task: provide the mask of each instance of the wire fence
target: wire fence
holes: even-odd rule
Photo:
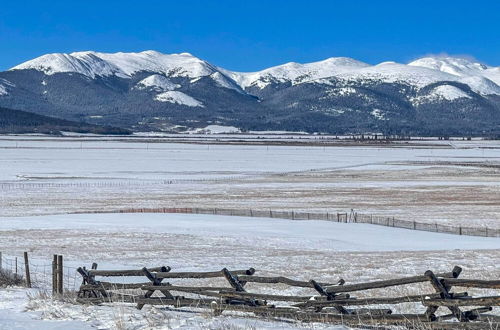
[[[28,263],[29,275],[32,287],[47,290],[51,290],[53,285],[53,266],[51,261],[36,259],[29,259]],[[0,271],[4,273],[10,274],[26,282],[26,268],[24,256],[17,257],[0,253]],[[63,287],[64,291],[76,291],[81,283],[81,277],[77,272],[76,267],[67,266],[63,265]]]
[[[319,220],[348,223],[362,223],[414,230],[451,234],[472,236],[491,237],[500,237],[500,229],[485,227],[474,227],[446,225],[435,223],[396,219],[395,217],[390,217],[378,216],[371,214],[365,214],[352,211],[343,213],[333,212],[319,212],[287,211],[244,209],[208,208],[130,208],[128,209],[96,211],[92,213],[177,213],[200,214],[208,214],[232,216],[259,217],[295,220]]]

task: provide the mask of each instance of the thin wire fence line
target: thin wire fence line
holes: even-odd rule
[[[207,214],[233,216],[275,218],[293,220],[319,220],[349,223],[361,223],[385,226],[413,230],[451,234],[469,236],[492,237],[500,237],[500,229],[496,229],[487,227],[475,227],[444,225],[442,224],[398,219],[394,217],[377,216],[372,214],[366,214],[355,212],[346,213],[330,212],[316,212],[286,211],[247,209],[206,208],[126,208],[128,209],[102,210],[75,212],[72,214],[91,213],[175,213],[198,214]]]
[[[29,259],[29,268],[32,287],[47,290],[52,289],[52,280],[53,276],[52,271],[52,263],[34,261]],[[2,254],[0,269],[4,272],[6,270],[13,274],[15,274],[24,279],[26,272],[23,256],[17,258],[17,267],[16,264],[16,256],[7,256]],[[67,266],[63,265],[63,287],[65,291],[74,291],[78,289],[80,284],[78,282],[79,277],[76,267]]]

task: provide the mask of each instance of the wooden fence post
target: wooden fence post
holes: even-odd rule
[[[0,252],[0,272],[2,269],[2,252]]]
[[[57,293],[62,295],[63,293],[63,257],[62,255],[58,255],[57,258]]]
[[[431,284],[434,288],[436,292],[441,294],[443,299],[451,299],[452,297],[448,290],[452,287],[446,288],[443,284],[435,275],[432,271],[428,270],[424,274],[429,280]],[[458,306],[447,306],[457,319],[460,322],[468,322],[468,319]],[[426,312],[428,316],[430,311],[434,313],[437,309],[438,306],[429,306]],[[459,268],[459,275],[461,271],[461,268]]]
[[[28,288],[31,288],[31,282],[29,266],[28,253],[29,252],[24,252],[25,269],[26,277],[26,284]]]
[[[18,272],[18,260],[16,256],[15,259],[15,274],[17,278]]]
[[[152,282],[152,286],[160,286],[164,278],[157,278],[156,274],[152,274],[146,267],[143,267],[142,270],[145,276]],[[171,291],[161,291],[162,294],[169,300],[175,300],[175,297],[169,292]],[[149,290],[145,293],[144,298],[149,298],[154,294],[155,290]],[[164,266],[159,271],[165,273],[171,271],[169,270],[171,269]],[[140,310],[143,308],[144,304],[142,303],[137,303],[137,304],[136,308]]]
[[[54,297],[57,293],[57,255],[55,254],[53,255],[52,268],[52,291]]]

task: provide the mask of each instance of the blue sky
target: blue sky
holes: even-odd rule
[[[4,70],[17,64],[46,53],[94,50],[105,52],[155,50],[167,53],[189,52],[210,62],[232,70],[251,71],[291,61],[308,62],[335,56],[347,56],[373,64],[388,60],[407,62],[424,55],[445,53],[455,55],[472,56],[487,64],[500,66],[500,1],[460,1],[343,1],[297,0],[240,1],[236,0],[176,1],[77,1],[6,1],[2,2],[0,10],[0,70]]]

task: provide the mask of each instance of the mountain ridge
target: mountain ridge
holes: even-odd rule
[[[0,73],[0,106],[10,107],[71,120],[83,120],[98,124],[115,124],[135,130],[150,130],[173,131],[213,124],[233,126],[251,130],[271,129],[337,133],[373,131],[413,132],[417,134],[447,134],[453,132],[468,134],[489,134],[498,130],[500,119],[500,67],[491,67],[475,61],[452,57],[425,57],[406,64],[387,62],[372,65],[346,57],[332,57],[321,61],[303,64],[291,62],[254,72],[237,72],[224,69],[187,53],[165,54],[154,51],[112,54],[88,51],[84,52],[46,54]]]
[[[320,61],[305,63],[290,62],[253,72],[237,72],[218,67],[189,53],[165,54],[151,50],[135,53],[103,53],[91,51],[46,54],[13,67],[8,70],[19,70],[34,69],[49,74],[68,72],[78,73],[90,77],[115,75],[121,77],[129,77],[138,71],[148,71],[167,74],[173,76],[185,76],[193,78],[208,76],[217,73],[232,79],[243,89],[254,84],[263,77],[270,77],[280,80],[294,81],[299,77],[306,75],[312,75],[307,81],[345,75],[350,76],[360,73],[372,72],[381,75],[389,73],[387,68],[392,67],[394,71],[407,67],[414,67],[429,75],[433,69],[435,75],[442,73],[441,80],[446,79],[446,73],[449,79],[453,79],[457,77],[480,76],[491,81],[496,84],[500,84],[500,67],[490,67],[481,63],[457,57],[423,57],[406,64],[397,63],[390,61],[372,65],[347,57],[331,57]],[[264,88],[265,84],[258,86]],[[405,69],[411,72],[411,68]]]

